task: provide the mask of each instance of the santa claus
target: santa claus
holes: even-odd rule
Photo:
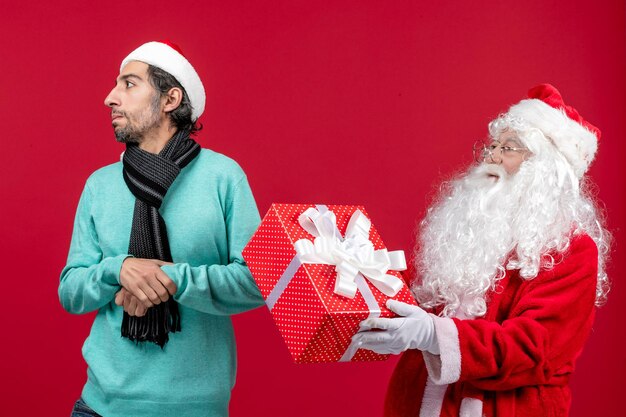
[[[514,105],[489,125],[490,140],[473,146],[477,164],[460,177],[446,184],[420,226],[414,264],[415,274],[412,288],[421,308],[393,301],[387,306],[401,317],[390,319],[366,319],[354,339],[361,347],[380,353],[403,354],[391,379],[385,405],[385,416],[567,416],[571,400],[569,379],[591,329],[596,308],[605,302],[609,286],[605,265],[609,251],[610,235],[605,229],[602,215],[593,198],[591,184],[585,174],[596,153],[600,132],[566,104],[554,86],[544,84],[529,90],[529,98]]]

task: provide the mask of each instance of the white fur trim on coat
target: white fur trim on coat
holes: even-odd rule
[[[481,417],[482,415],[483,403],[480,399],[468,397],[463,398],[460,406],[459,417]]]
[[[440,350],[440,355],[434,355],[426,351],[422,352],[429,377],[437,385],[451,384],[459,380],[461,373],[461,360],[460,345],[457,327],[452,319],[439,317],[431,314],[434,321],[436,335]]]
[[[419,417],[440,417],[442,407],[445,394],[448,388],[448,385],[437,385],[428,377],[426,384],[420,409]]]

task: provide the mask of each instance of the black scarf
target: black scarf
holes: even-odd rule
[[[158,155],[142,150],[135,144],[128,144],[123,157],[123,177],[129,189],[136,198],[129,244],[129,253],[137,258],[156,259],[172,263],[165,222],[158,211],[169,188],[183,168],[199,154],[200,146],[190,138],[188,131],[178,131],[168,142],[164,148]],[[178,306],[171,296],[168,301],[149,308],[144,317],[131,317],[125,311],[121,328],[122,336],[137,342],[151,341],[163,348],[169,339],[168,333],[181,330]]]

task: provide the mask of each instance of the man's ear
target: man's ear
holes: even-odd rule
[[[178,108],[182,101],[183,97],[183,93],[181,89],[176,87],[174,87],[169,90],[164,98],[165,100],[163,111],[167,113],[171,112]]]

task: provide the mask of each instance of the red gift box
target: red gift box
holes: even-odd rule
[[[358,331],[360,322],[369,317],[392,317],[396,315],[385,307],[386,301],[391,298],[415,305],[415,301],[398,271],[386,269],[405,269],[397,266],[404,261],[404,255],[399,251],[388,253],[378,233],[371,223],[363,207],[339,205],[273,204],[243,252],[243,256],[263,296],[295,362],[302,363],[349,361],[370,361],[387,359],[389,355],[382,355],[351,345],[351,338]],[[391,264],[382,262],[383,271],[373,258],[391,260]]]

